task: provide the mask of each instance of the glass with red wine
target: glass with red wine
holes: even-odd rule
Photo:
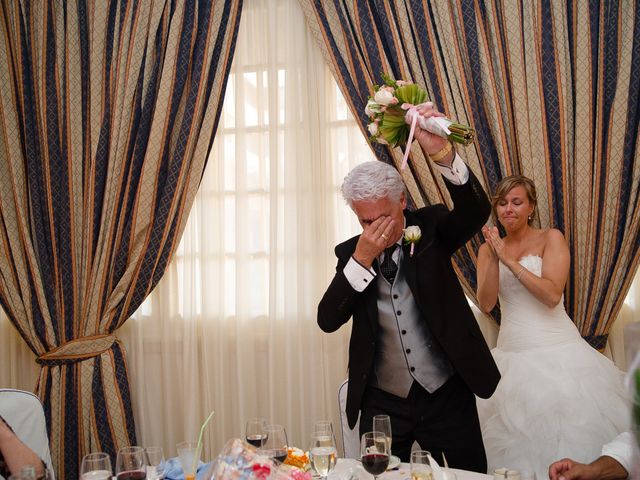
[[[389,444],[385,433],[376,431],[364,433],[361,438],[361,462],[365,470],[376,478],[385,472],[389,464],[389,459],[390,455],[389,448]]]
[[[265,419],[261,418],[253,418],[246,422],[245,434],[245,438],[247,442],[257,448],[261,448],[263,444],[267,437],[265,430],[267,423]]]
[[[286,432],[282,425],[267,425],[265,428],[266,437],[261,448],[261,453],[266,456],[270,457],[282,463],[287,458],[288,452],[288,444]]]
[[[122,448],[118,451],[116,459],[116,474],[117,480],[146,480],[146,457],[145,450],[139,446],[131,446]]]

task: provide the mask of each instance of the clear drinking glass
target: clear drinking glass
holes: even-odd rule
[[[411,453],[410,460],[411,476],[411,480],[432,480],[433,478],[432,470],[430,464],[431,455],[429,451],[423,450],[416,450]]]
[[[388,444],[388,449],[389,455],[391,455],[392,449],[392,432],[390,419],[389,415],[382,414],[380,415],[375,415],[373,418],[373,432],[382,432],[386,436]]]
[[[385,433],[375,431],[364,433],[361,438],[361,462],[365,470],[376,478],[380,475],[385,472],[389,464],[389,446]]]
[[[146,480],[146,455],[144,449],[139,446],[131,446],[122,448],[118,451],[116,459],[116,475],[118,480]]]
[[[81,463],[80,474],[81,480],[110,480],[112,476],[112,468],[109,454],[102,452],[97,452],[95,453],[91,453],[84,456]]]
[[[337,450],[333,433],[325,429],[321,429],[312,435],[311,443],[309,447],[309,454],[311,466],[313,469],[321,478],[326,479],[328,475],[335,467],[337,456]]]
[[[162,447],[157,446],[145,447],[147,458],[147,480],[156,480],[164,478],[166,463],[164,453]]]
[[[265,430],[267,423],[265,419],[261,418],[254,418],[246,421],[245,434],[245,438],[247,442],[257,448],[261,448],[266,438],[266,434]]]
[[[196,472],[200,459],[200,450],[196,441],[186,441],[177,444],[177,451],[185,478],[185,480],[195,480]]]
[[[265,439],[261,450],[263,454],[281,462],[283,462],[287,458],[288,450],[288,444],[286,432],[283,426],[272,424],[265,427],[266,438]]]

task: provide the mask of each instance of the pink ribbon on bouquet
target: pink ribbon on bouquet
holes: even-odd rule
[[[407,113],[413,112],[410,130],[405,150],[401,167],[401,170],[404,170],[407,164],[413,138],[417,121],[419,116],[417,110],[417,106],[409,103],[404,103],[400,106],[403,110],[407,110]]]

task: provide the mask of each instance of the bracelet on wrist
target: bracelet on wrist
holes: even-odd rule
[[[526,269],[523,265],[519,270],[516,275],[515,274],[517,280],[520,280]]]
[[[451,141],[447,141],[444,147],[435,153],[433,154],[429,154],[429,156],[433,162],[438,162],[440,161],[449,154],[453,148]]]

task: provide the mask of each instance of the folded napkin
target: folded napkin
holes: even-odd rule
[[[440,467],[436,460],[430,456],[430,465],[432,470],[433,480],[455,480],[457,475],[453,472],[448,468],[444,468]],[[445,466],[446,464],[446,458],[445,460]]]
[[[181,463],[178,457],[174,457],[167,460],[165,468],[165,474],[164,478],[167,480],[184,480],[185,477],[182,468]],[[197,468],[196,473],[196,480],[201,480],[204,476],[208,470],[211,464],[200,461]]]

